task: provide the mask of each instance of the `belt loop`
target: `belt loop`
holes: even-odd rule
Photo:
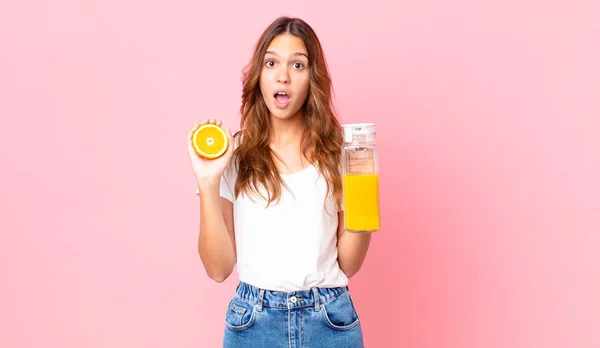
[[[312,290],[314,297],[314,299],[315,311],[319,311],[320,307],[320,299],[318,289],[315,287],[313,287]]]
[[[257,309],[260,313],[262,311],[264,295],[265,290],[263,289],[259,289],[259,296],[257,305]]]

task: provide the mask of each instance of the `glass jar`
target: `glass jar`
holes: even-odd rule
[[[345,228],[348,232],[374,232],[380,229],[380,215],[378,169],[378,158],[375,137],[375,123],[356,123],[342,125],[343,135],[342,162],[344,218]]]

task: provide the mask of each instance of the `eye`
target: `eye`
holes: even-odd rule
[[[304,68],[304,64],[299,62],[297,62],[293,64],[293,67],[297,69],[302,69]]]
[[[268,67],[273,67],[275,64],[276,63],[272,60],[267,60],[265,64]]]

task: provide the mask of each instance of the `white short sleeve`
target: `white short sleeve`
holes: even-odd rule
[[[227,168],[221,177],[220,184],[220,196],[224,198],[233,203],[234,199],[235,185],[235,176],[232,172],[233,164]]]

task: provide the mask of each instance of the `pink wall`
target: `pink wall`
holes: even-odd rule
[[[315,27],[323,42],[334,79],[337,106],[343,122],[376,121],[381,152],[383,229],[374,236],[372,248],[361,272],[350,283],[363,323],[367,347],[444,347],[481,348],[599,347],[600,343],[600,73],[600,5],[596,0],[554,1],[393,1],[373,0],[360,7],[317,1],[286,2],[250,1],[255,5],[174,1],[2,1],[0,5],[0,97],[2,168],[0,191],[0,347],[219,347],[225,306],[237,283],[235,276],[218,285],[206,278],[196,251],[198,202],[193,176],[186,156],[185,137],[191,124],[204,117],[218,117],[237,130],[241,72],[262,29],[280,13],[301,16]]]

